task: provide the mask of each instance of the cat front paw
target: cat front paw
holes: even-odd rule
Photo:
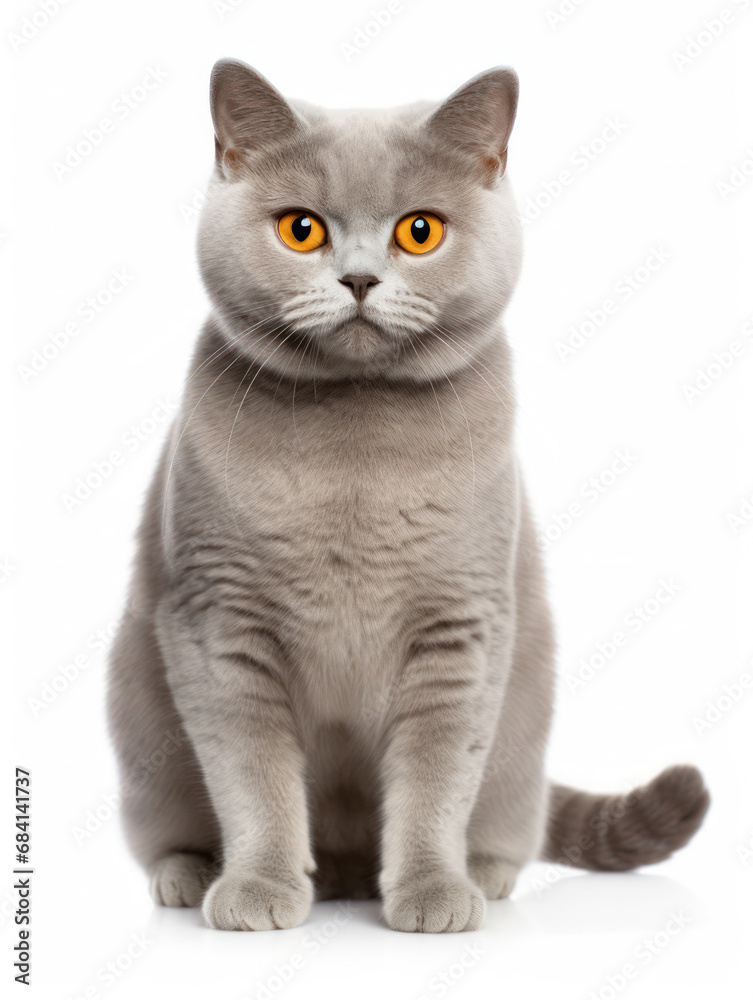
[[[306,919],[311,907],[313,896],[313,886],[307,876],[279,878],[229,872],[222,875],[211,887],[204,901],[203,914],[208,925],[216,929],[250,931],[288,929],[298,926]]]
[[[384,916],[389,928],[403,932],[440,933],[478,930],[483,920],[485,909],[484,897],[478,886],[465,877],[454,875],[426,875],[413,878],[401,879],[397,886],[384,891]]]
[[[168,907],[200,907],[208,885],[215,873],[211,858],[203,855],[183,852],[175,852],[158,860],[150,869],[150,892],[156,904]]]
[[[490,855],[478,854],[472,854],[469,860],[468,867],[469,873],[472,879],[479,887],[488,900],[497,900],[507,898],[513,890],[520,869],[519,865]]]

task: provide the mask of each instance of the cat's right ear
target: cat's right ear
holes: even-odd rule
[[[304,125],[304,121],[265,77],[241,61],[223,58],[213,66],[210,83],[210,103],[215,135],[215,148],[218,167],[227,176],[235,175],[242,164],[244,152],[254,152],[293,133]]]

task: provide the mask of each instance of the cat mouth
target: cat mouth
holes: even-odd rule
[[[396,339],[394,334],[386,327],[362,315],[358,315],[340,323],[327,337],[328,345],[333,352],[351,360],[361,363],[372,363],[380,358],[392,357],[395,347]]]
[[[336,331],[338,333],[344,333],[370,335],[376,334],[382,337],[389,337],[389,331],[381,324],[365,316],[360,311],[356,315],[351,317],[340,324]]]

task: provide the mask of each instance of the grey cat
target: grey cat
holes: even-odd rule
[[[167,906],[199,906],[213,928],[251,930],[295,927],[306,918],[313,898],[382,896],[385,922],[394,930],[436,932],[478,929],[487,899],[507,897],[523,864],[537,856],[598,870],[622,870],[662,860],[692,837],[708,806],[708,795],[696,768],[675,766],[627,796],[592,795],[547,783],[544,761],[553,697],[553,641],[535,536],[512,444],[514,412],[509,352],[498,320],[519,276],[522,232],[504,167],[517,101],[517,76],[509,69],[493,69],[474,78],[439,106],[421,103],[392,110],[329,111],[285,99],[258,73],[237,61],[220,61],[210,83],[217,158],[200,226],[199,261],[213,308],[199,341],[183,404],[146,503],[131,598],[110,662],[109,715],[122,775],[125,824],[131,849],[150,874],[154,900]]]

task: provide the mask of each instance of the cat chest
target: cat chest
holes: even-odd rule
[[[467,616],[469,592],[461,546],[431,504],[415,502],[411,507],[347,506],[310,511],[310,517],[299,516],[270,543],[258,544],[260,579],[265,580],[266,597],[272,597],[274,628],[287,648],[295,651],[294,693],[303,714],[321,722],[343,721],[377,729],[388,705],[394,683],[406,659],[412,640],[429,618]]]
[[[243,491],[235,489],[230,517],[222,517],[228,542],[211,556],[219,574],[223,560],[235,568],[234,600],[266,606],[278,619],[279,626],[295,633],[296,645],[325,641],[331,631],[347,633],[350,641],[384,639],[399,630],[417,593],[425,596],[459,587],[468,570],[470,521],[445,495],[433,476],[423,483],[408,476],[344,482],[341,477],[317,475],[306,478],[299,467],[294,473],[268,472],[246,480]],[[217,497],[215,510],[227,509],[227,498]]]
[[[425,429],[420,436],[379,421],[317,426],[310,414],[298,416],[297,430],[280,419],[267,425],[259,419],[248,432],[223,439],[224,449],[207,449],[202,455],[201,523],[216,537],[211,574],[230,596],[233,604],[280,638],[283,647],[293,651],[298,675],[310,698],[321,700],[324,716],[337,718],[378,695],[387,678],[402,665],[413,638],[428,621],[473,617],[494,580],[502,579],[493,536],[504,520],[496,516],[504,489],[498,464],[489,460],[476,439],[472,463],[466,428],[454,441],[450,428]],[[227,596],[223,590],[211,596],[221,605]],[[222,571],[223,558],[232,572]]]
[[[255,515],[247,518],[249,549],[254,552],[258,574],[272,577],[290,613],[320,627],[350,614],[352,626],[380,628],[419,587],[425,591],[447,582],[448,575],[461,570],[464,549],[463,526],[454,511],[444,507],[437,499],[416,491],[400,496],[373,495],[366,500],[355,491],[342,489],[318,498],[312,491],[293,502],[259,502]]]
[[[278,566],[281,581],[326,584],[334,592],[363,588],[371,595],[398,590],[419,572],[460,553],[466,533],[473,531],[474,485],[472,470],[449,454],[412,447],[410,441],[390,441],[390,448],[361,432],[357,444],[346,440],[307,440],[303,438],[276,440],[257,452],[245,455],[231,471],[232,513],[245,538],[267,564]]]

